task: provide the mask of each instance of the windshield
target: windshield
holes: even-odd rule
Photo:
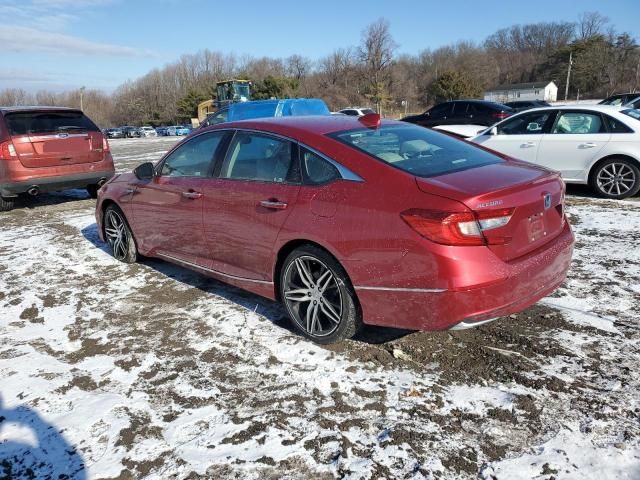
[[[51,111],[47,112],[39,111],[33,112],[20,112],[10,113],[5,116],[8,129],[11,135],[20,135],[40,133],[62,132],[77,131],[99,131],[98,127],[81,112],[67,111]]]
[[[331,134],[330,136],[379,160],[419,177],[432,177],[487,165],[505,162],[501,158],[465,142],[433,131],[422,127],[410,125],[386,125],[376,129],[369,129],[365,128]]]

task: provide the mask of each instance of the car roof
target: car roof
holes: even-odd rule
[[[525,112],[521,112],[523,113],[548,110],[588,110],[601,112],[610,114],[618,112],[622,110],[621,106],[608,105],[594,104],[576,104],[574,105],[556,105],[545,107],[541,107],[528,110]]]
[[[340,115],[322,115],[318,116],[294,116],[270,117],[228,122],[205,128],[208,129],[238,128],[264,130],[282,134],[309,133],[321,135],[342,131],[366,128],[364,124],[356,117]],[[392,120],[382,120],[382,125],[401,125],[406,126],[411,125],[404,122]]]
[[[81,110],[76,108],[65,107],[51,106],[13,106],[9,107],[0,107],[0,112],[5,113],[21,112],[36,111],[74,111],[81,112]]]

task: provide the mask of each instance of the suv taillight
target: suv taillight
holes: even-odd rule
[[[482,232],[506,226],[513,214],[513,209],[505,209],[486,211],[475,213],[470,211],[466,212],[453,212],[419,209],[411,209],[401,213],[402,219],[420,235],[434,242],[446,245],[467,246],[478,246],[490,244],[503,244],[509,241],[509,237],[497,237],[487,238]]]
[[[510,113],[502,111],[498,112],[493,113],[492,117],[498,120],[502,120],[510,116]]]
[[[103,152],[106,153],[110,152],[110,148],[109,143],[107,139],[106,135],[103,134]]]
[[[11,140],[0,143],[0,159],[8,160],[12,158],[16,158],[17,154],[16,150]]]

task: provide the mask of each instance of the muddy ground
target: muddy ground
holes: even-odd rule
[[[80,189],[21,202],[15,210],[0,216],[0,478],[179,478],[434,478],[640,479],[640,326],[640,199],[618,202],[593,199],[586,188],[569,188],[568,209],[577,238],[573,265],[566,283],[556,293],[521,313],[472,330],[457,332],[413,332],[368,328],[355,339],[325,348],[310,344],[292,331],[280,305],[155,259],[128,266],[114,261],[98,238],[93,212],[94,203]],[[160,157],[176,139],[163,138],[111,141],[118,171]]]

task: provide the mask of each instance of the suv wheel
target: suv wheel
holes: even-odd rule
[[[611,158],[598,165],[591,176],[591,186],[599,195],[605,198],[616,199],[623,199],[634,195],[640,191],[640,170],[635,163],[625,158]]]
[[[131,230],[121,210],[113,205],[109,205],[105,211],[104,218],[104,232],[107,242],[111,248],[115,258],[125,263],[135,263],[137,260],[137,250]]]
[[[353,337],[359,330],[362,324],[355,292],[347,275],[343,268],[331,255],[319,248],[307,244],[295,250],[286,258],[281,272],[280,285],[280,295],[295,326],[304,336],[319,344],[329,344]]]
[[[6,198],[0,197],[0,211],[3,212],[9,211],[13,209],[14,205],[14,201],[15,200]]]

